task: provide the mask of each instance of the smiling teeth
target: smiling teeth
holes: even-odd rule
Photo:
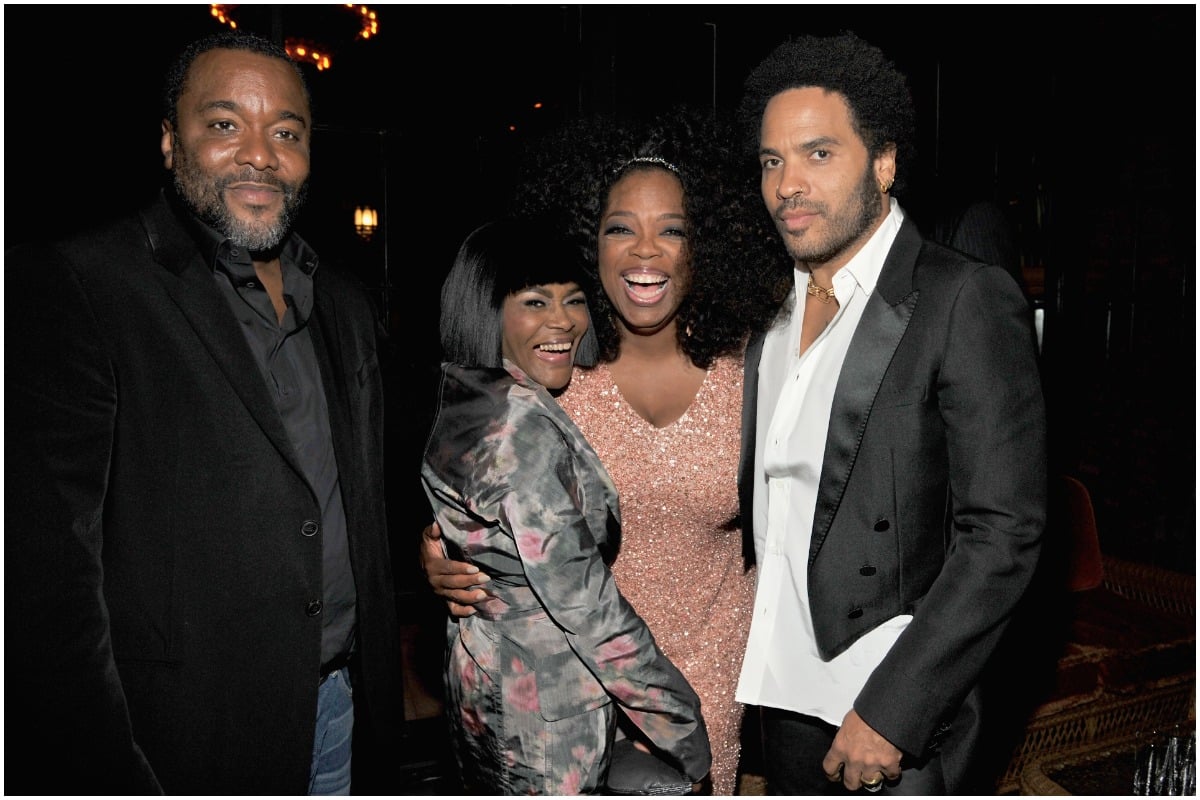
[[[625,281],[631,284],[646,285],[652,285],[661,284],[666,282],[666,277],[643,274],[641,275],[629,275],[625,276]]]
[[[544,351],[555,352],[562,352],[569,351],[571,347],[571,343],[550,343],[548,344],[539,345],[537,349]]]

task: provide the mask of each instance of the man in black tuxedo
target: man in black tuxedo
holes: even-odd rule
[[[756,603],[737,698],[762,707],[766,777],[771,794],[816,794],[860,789],[906,794],[991,792],[977,764],[979,736],[987,718],[980,678],[1037,566],[1046,512],[1046,427],[1031,309],[1008,272],[924,240],[891,193],[902,188],[915,117],[906,82],[878,49],[847,33],[831,38],[801,37],[780,45],[748,77],[741,112],[761,170],[761,194],[795,266],[795,288],[773,328],[747,349],[740,484],[744,531],[753,537],[758,567]]]

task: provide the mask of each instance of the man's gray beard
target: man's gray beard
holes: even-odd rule
[[[804,240],[795,238],[788,233],[785,225],[780,224],[779,228],[787,251],[796,263],[823,264],[835,259],[874,225],[882,206],[882,199],[877,191],[870,164],[868,166],[852,199],[858,206],[858,213],[848,217],[827,218],[831,225],[829,241],[818,249],[812,244],[806,250]]]
[[[190,159],[177,150],[175,156],[176,166],[173,172],[173,182],[178,195],[201,220],[237,245],[253,253],[271,251],[278,247],[288,235],[303,204],[307,191],[307,180],[297,191],[277,180],[267,180],[283,192],[283,207],[277,218],[271,223],[243,221],[231,213],[223,197],[224,186],[243,178],[220,180],[216,181],[192,168]]]

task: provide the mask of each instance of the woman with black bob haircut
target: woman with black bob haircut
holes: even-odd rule
[[[442,289],[441,330],[444,358],[437,413],[422,464],[423,485],[451,557],[472,564],[491,577],[488,594],[471,615],[448,621],[444,681],[451,738],[466,793],[575,795],[599,792],[609,767],[619,708],[642,740],[677,771],[686,789],[706,777],[712,759],[698,697],[681,673],[658,648],[649,629],[617,589],[608,568],[619,547],[621,531],[617,493],[597,454],[551,395],[564,389],[591,333],[578,255],[563,244],[545,221],[502,220],[476,229],[464,242]]]
[[[464,240],[441,290],[440,334],[443,360],[459,364],[486,367],[502,367],[502,327],[501,312],[507,297],[527,287],[556,283],[575,283],[583,287],[587,280],[580,254],[569,245],[547,218],[515,217],[482,225]],[[580,341],[574,360],[579,366],[590,367],[596,363],[598,347],[594,328],[590,327]]]

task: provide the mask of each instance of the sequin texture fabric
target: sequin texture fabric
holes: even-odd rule
[[[618,587],[649,627],[662,650],[676,664],[700,696],[713,756],[712,774],[714,795],[735,794],[743,707],[734,698],[753,607],[754,573],[744,570],[736,485],[742,397],[742,358],[727,357],[716,360],[684,416],[660,429],[640,417],[622,397],[605,364],[589,370],[576,369],[571,385],[559,399],[608,470],[618,491],[623,528],[620,552],[612,568]]]

